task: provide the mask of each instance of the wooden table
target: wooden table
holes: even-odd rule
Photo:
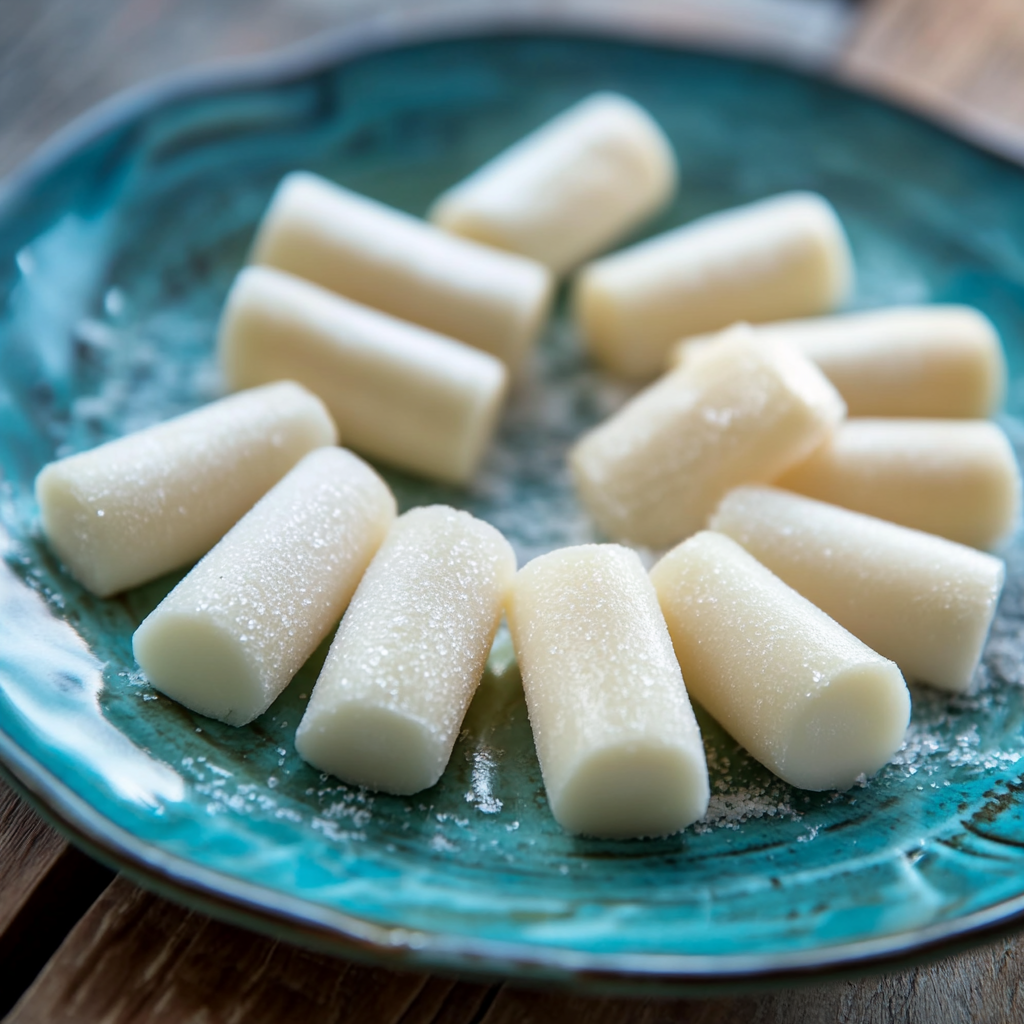
[[[1024,1021],[1024,936],[1005,939],[933,964],[882,976],[732,998],[684,1001],[597,999],[369,968],[298,949],[206,918],[143,891],[74,850],[0,782],[0,1012],[10,1024],[165,1022],[169,1024],[371,1022],[383,1024],[520,1024],[553,1021],[720,1024],[728,1022],[972,1022],[983,1024]],[[627,0],[632,15],[702,44],[763,53],[822,69],[926,111],[1006,154],[1024,161],[1024,4],[1017,0]],[[188,64],[261,52],[377,10],[374,0],[230,0],[0,0],[0,175],[7,172],[71,117],[124,86]],[[455,10],[482,6],[480,0],[450,0],[443,6]],[[415,0],[390,6],[411,19],[417,15]],[[603,18],[613,26],[621,9],[609,0]]]

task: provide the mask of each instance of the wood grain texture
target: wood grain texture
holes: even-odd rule
[[[301,1020],[302,1024],[398,1024],[428,983],[425,976],[363,966],[319,955],[220,923],[147,893],[120,876],[94,904],[7,1018],[7,1024],[90,1024],[101,1021],[105,1024],[250,1024]]]
[[[1010,1024],[1024,1020],[1024,945],[1017,941],[1002,941],[935,964],[882,977],[829,983],[739,998],[685,1001],[593,999],[524,992],[505,986],[479,1024],[677,1024],[927,1024]]]
[[[1024,160],[1024,5],[1018,0],[869,0],[837,69],[841,78],[944,120],[980,142],[1019,160]]]
[[[10,171],[45,140],[79,114],[124,88],[183,67],[245,56],[294,42],[332,24],[330,4],[316,0],[282,5],[275,0],[227,0],[218,4],[199,0],[0,0],[0,177]]]
[[[5,783],[0,782],[0,936],[6,934],[29,898],[66,849],[67,844],[59,835],[43,823],[16,795]]]
[[[503,986],[497,983],[491,985],[430,977],[398,1024],[477,1024],[495,1000]]]
[[[109,882],[113,875],[67,844],[60,836],[41,821],[4,783],[0,781],[0,1015],[6,1013],[55,951],[81,915]]]

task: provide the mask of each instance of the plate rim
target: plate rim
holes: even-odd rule
[[[74,791],[0,728],[0,775],[67,839],[144,887],[217,918],[323,952],[384,964],[394,969],[429,970],[570,984],[584,982],[596,990],[702,994],[783,984],[910,965],[992,939],[1024,925],[1024,892],[962,917],[881,937],[784,953],[721,955],[593,952],[416,929],[377,923],[199,865],[119,826]],[[665,25],[649,26],[593,23],[589,16],[600,4],[585,0],[571,10],[418,11],[400,23],[370,18],[356,20],[281,49],[249,57],[179,70],[122,90],[79,115],[53,135],[0,182],[0,219],[17,207],[37,183],[100,138],[181,100],[224,92],[283,86],[374,53],[445,40],[517,35],[621,40],[682,52],[696,52],[776,66],[899,111],[997,159],[1021,169],[1024,160],[938,111],[905,105],[798,56],[699,37],[684,30],[666,33]]]
[[[570,984],[584,982],[608,992],[714,994],[724,990],[747,990],[859,974],[927,961],[994,938],[1024,923],[1024,893],[963,917],[883,937],[786,953],[729,955],[591,952],[383,925],[208,868],[138,837],[108,819],[0,730],[0,774],[38,813],[74,843],[141,886],[215,918],[326,953],[377,963],[399,970],[425,970]]]

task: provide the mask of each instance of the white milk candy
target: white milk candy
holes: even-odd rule
[[[1005,578],[1005,564],[998,558],[943,538],[781,490],[765,487],[741,487],[729,493],[711,518],[710,528],[730,536],[767,568],[878,653],[896,662],[906,678],[926,682],[943,690],[959,693],[969,689],[991,626]]]
[[[513,548],[496,529],[465,512],[443,506],[417,507],[398,518],[360,583],[335,638],[296,735],[296,749],[309,764],[348,783],[399,794],[411,794],[435,785],[446,767],[471,698],[478,687],[516,569]]]
[[[851,419],[806,460],[779,476],[773,483],[782,488],[983,549],[995,548],[1013,532],[1020,518],[1021,480],[1014,452],[1004,432],[993,422],[977,420],[862,419]]]
[[[885,765],[901,746],[910,715],[910,695],[897,665],[877,654],[759,563],[736,542],[720,533],[701,532],[679,545],[658,562],[651,575],[690,694],[756,759],[785,781],[797,787],[816,791],[848,788],[862,775],[872,775]]]
[[[431,209],[428,219],[448,231],[538,260],[560,275],[613,245],[669,202],[676,187],[678,171],[672,146],[653,118],[636,102],[616,93],[602,92],[587,97],[510,147],[440,196]]]
[[[755,325],[737,325],[718,334],[682,340],[673,350],[671,363],[677,365],[697,348],[740,330],[759,340],[786,341],[817,364],[842,395],[851,417],[986,418],[1001,407],[1006,387],[1006,364],[1000,338],[992,322],[980,311],[967,306],[937,305],[893,308]]]
[[[252,261],[292,273],[359,302],[487,351],[503,360],[514,373],[527,357],[544,325],[552,297],[553,276],[542,263],[450,234],[417,218],[306,172],[295,172],[284,177],[262,221],[253,248]]]
[[[424,328],[351,301],[299,278],[263,266],[243,269],[229,294],[219,330],[219,356],[227,384],[235,389],[284,377],[300,381],[324,400],[338,424],[347,446],[367,456],[444,482],[465,483],[472,477],[494,432],[507,388],[507,367],[495,357]]]
[[[103,598],[139,585],[193,561],[207,552],[251,506],[310,450],[337,443],[337,429],[322,401],[296,383],[281,382],[225,398],[183,415],[44,466],[36,478],[35,491],[46,541],[74,577],[91,592]]]
[[[569,832],[620,839],[673,834],[705,815],[709,798],[708,774],[701,737],[654,591],[637,554],[614,544],[568,547],[534,559],[517,574],[507,612],[549,804],[556,820]]]
[[[341,616],[395,516],[395,501],[388,487],[366,463],[344,448],[323,448],[306,456],[231,529],[140,625],[133,638],[134,656],[152,686],[191,709],[234,726],[244,725],[265,712]]]
[[[845,234],[835,211],[823,196],[796,191],[704,217],[584,266],[577,276],[573,294],[575,318],[591,355],[610,372],[633,378],[652,377],[663,369],[671,346],[680,338],[722,329],[740,320],[759,322],[825,313],[841,305],[852,287],[853,264]]]
[[[817,367],[793,349],[738,338],[709,347],[634,397],[612,417],[586,434],[569,454],[570,469],[581,500],[606,536],[656,548],[669,546],[704,527],[707,518],[727,490],[745,482],[768,482],[785,468],[804,459],[827,438],[845,414],[842,400]]]

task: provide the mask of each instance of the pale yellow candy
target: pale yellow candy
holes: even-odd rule
[[[707,768],[701,739],[653,588],[635,552],[615,545],[568,547],[534,559],[516,575],[507,612],[548,799],[555,819],[570,832],[614,838],[667,835],[678,831],[704,815],[710,798]]]
[[[791,785],[811,790],[846,789],[861,775],[872,775],[888,762],[900,747],[910,716],[910,696],[897,665],[877,654],[764,567],[731,538],[705,530],[681,544],[658,562],[651,574],[689,692],[755,758]]]
[[[827,442],[807,459],[776,478],[775,483],[782,488],[983,549],[995,547],[1013,532],[1020,518],[1021,482],[1016,459],[1005,433],[992,421],[972,420],[862,419],[847,420]]]
[[[844,405],[833,387],[810,361],[790,348],[737,338],[708,348],[636,396],[617,413],[584,436],[569,454],[570,467],[580,499],[608,538],[664,548],[701,529],[722,496],[733,487],[749,481],[768,481],[807,456],[827,438],[844,414]]]
[[[843,396],[850,416],[987,418],[999,409],[1006,388],[1006,365],[1001,343],[993,323],[979,311],[966,306],[935,306],[902,307],[756,325],[736,325],[719,334],[681,340],[672,351],[671,365],[677,365],[698,348],[740,331],[757,340],[786,341],[815,362]]]
[[[733,538],[766,567],[878,653],[896,662],[905,676],[955,693],[968,690],[993,620],[1006,573],[1002,560],[943,538],[778,489],[766,487],[741,487],[729,493],[711,518],[710,527]]]
[[[229,295],[219,330],[219,357],[228,385],[236,388],[285,377],[300,381],[323,398],[337,421],[348,446],[365,455],[445,482],[464,483],[474,474],[496,427],[507,385],[507,369],[498,358],[421,327],[351,301],[311,283],[267,267],[249,267],[239,275]]]
[[[246,514],[145,619],[132,638],[135,657],[152,686],[193,710],[232,725],[244,725],[265,711],[342,615],[358,583],[395,517],[395,501],[388,487],[367,464],[344,448],[323,448],[308,455]]]
[[[678,173],[671,145],[658,125],[642,107],[620,94],[601,92],[582,100],[509,148],[441,195],[434,204],[428,218],[448,231],[536,259],[561,274],[612,245],[671,200]]]
[[[321,399],[295,383],[283,381],[216,401],[194,411],[45,466],[36,478],[35,491],[46,541],[77,580],[101,598],[141,584],[197,559],[212,547],[235,522],[300,459],[314,448],[337,443],[337,430]]]
[[[584,266],[577,277],[573,296],[576,321],[592,357],[612,372],[634,378],[651,377],[663,369],[671,346],[680,338],[719,330],[739,320],[758,322],[825,313],[841,304],[851,288],[853,269],[847,240],[835,211],[822,196],[799,192],[784,194],[705,217]]]
[[[252,261],[292,273],[365,304],[481,349],[501,358],[513,372],[526,359],[543,327],[552,296],[553,279],[549,270],[539,262],[453,235],[419,219],[308,173],[296,172],[284,177],[263,219],[253,247]]]
[[[416,508],[397,519],[358,587],[331,647],[296,735],[296,749],[308,763],[349,783],[398,794],[410,794],[435,785],[446,767],[468,706],[482,675],[517,565],[511,546],[497,530],[467,513],[443,506]]]

